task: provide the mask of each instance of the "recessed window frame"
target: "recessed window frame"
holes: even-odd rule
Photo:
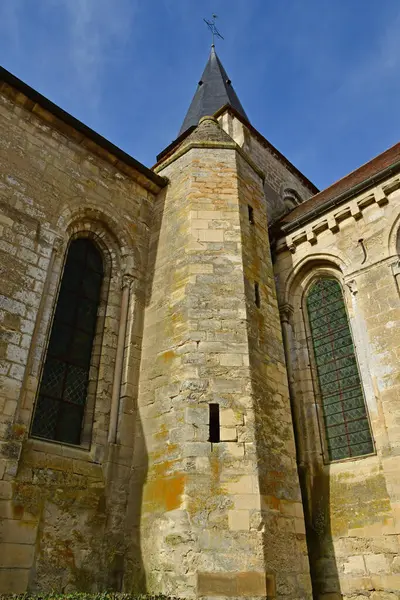
[[[368,407],[366,400],[361,370],[357,354],[357,349],[352,328],[352,323],[349,316],[346,300],[346,295],[342,283],[335,273],[329,270],[324,269],[314,273],[307,283],[302,295],[301,307],[305,331],[313,391],[316,402],[318,427],[323,459],[324,464],[329,464],[347,461],[359,460],[376,454],[376,447]],[[336,281],[339,285],[353,346],[353,350],[358,372],[365,410],[368,423],[373,451],[365,454],[336,459],[330,459],[324,416],[324,411],[320,386],[317,364],[314,350],[312,332],[307,303],[308,296],[314,284],[321,279],[331,279]]]
[[[96,407],[96,397],[99,380],[100,363],[102,359],[103,341],[105,329],[105,320],[112,276],[112,261],[107,247],[99,235],[89,230],[83,230],[78,229],[69,238],[64,250],[61,261],[61,267],[52,302],[51,315],[47,327],[46,342],[43,349],[35,398],[32,410],[29,431],[29,437],[33,440],[80,449],[90,450],[93,443],[93,429]],[[87,391],[81,430],[80,443],[74,444],[64,441],[37,436],[32,433],[36,407],[40,391],[43,372],[47,357],[48,349],[66,264],[71,243],[77,239],[90,239],[102,257],[103,265],[103,274],[95,328],[92,345]]]

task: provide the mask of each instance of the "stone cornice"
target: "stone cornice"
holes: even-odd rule
[[[319,234],[329,229],[333,234],[337,234],[340,230],[340,224],[344,221],[350,219],[358,220],[363,218],[363,213],[364,209],[371,205],[376,203],[379,207],[385,206],[389,201],[389,195],[396,190],[400,188],[400,177],[396,176],[374,190],[370,190],[351,200],[321,217],[316,217],[315,221],[307,224],[304,228],[300,228],[284,237],[281,237],[277,243],[276,252],[281,252],[288,249],[294,254],[299,245],[307,242],[312,246],[317,244]]]
[[[231,142],[225,142],[205,140],[201,141],[194,141],[184,145],[180,148],[172,155],[154,169],[155,172],[158,173],[177,160],[192,149],[225,149],[236,150],[240,155],[249,165],[260,178],[264,181],[265,177],[264,173],[260,170],[254,162],[240,146],[233,141]]]

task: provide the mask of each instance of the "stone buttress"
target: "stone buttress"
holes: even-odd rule
[[[288,600],[311,598],[309,571],[280,324],[269,246],[262,173],[211,117],[204,117],[194,132],[158,166],[157,171],[171,180],[167,189],[157,197],[151,234],[135,448],[128,514],[127,534],[132,544],[124,584],[126,592],[145,584],[149,592],[161,592],[178,596],[277,597]],[[210,427],[210,403],[216,406]],[[139,512],[140,528],[133,525]]]

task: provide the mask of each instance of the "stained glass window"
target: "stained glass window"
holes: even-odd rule
[[[92,241],[85,237],[71,241],[65,265],[38,394],[31,432],[32,436],[74,444],[79,444],[87,394],[91,356],[94,339],[103,273],[103,264],[101,255]]]
[[[307,306],[320,392],[322,401],[323,417],[330,461],[373,453],[373,445],[353,343],[341,288],[339,283],[334,279],[325,277],[317,280],[312,286],[307,296]]]

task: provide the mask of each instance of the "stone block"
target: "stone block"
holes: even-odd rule
[[[364,560],[364,555],[356,555],[354,556],[349,556],[346,563],[344,565],[344,573],[348,575],[358,576],[366,573],[366,570]]]
[[[13,544],[29,544],[31,545],[35,543],[37,530],[37,523],[30,521],[25,521],[21,519],[5,519],[0,522],[0,541]]]
[[[243,364],[242,356],[239,354],[220,354],[219,359],[219,363],[223,366],[242,366]]]
[[[228,510],[228,519],[229,529],[233,531],[248,531],[250,528],[250,514],[248,510]]]
[[[247,510],[247,511],[255,509],[261,509],[261,498],[259,494],[241,494],[233,496],[234,504],[234,508],[237,510]]]
[[[243,458],[245,455],[245,451],[244,444],[239,443],[236,441],[229,441],[225,442],[221,442],[219,445],[220,448],[228,454],[236,458]]]
[[[234,427],[237,425],[242,425],[244,417],[242,413],[235,411],[231,409],[221,409],[220,414],[220,423],[222,427]]]
[[[265,598],[267,597],[271,599],[275,597],[275,588],[273,575],[269,577],[271,581],[267,582],[268,576],[263,572],[225,572],[211,573],[199,572],[197,579],[197,597],[244,597],[253,598],[260,597]]]
[[[223,484],[227,490],[229,494],[235,495],[248,494],[258,493],[258,482],[257,478],[249,475],[244,475],[239,477],[236,481],[228,481]]]
[[[237,430],[235,427],[229,428],[225,427],[221,427],[220,430],[220,438],[222,442],[227,441],[236,441],[238,436],[237,435]]]
[[[32,566],[35,548],[35,545],[10,543],[2,543],[1,547],[2,551],[0,555],[0,567],[5,568],[15,568],[19,569],[28,568]]]
[[[25,593],[28,589],[30,570],[28,569],[16,568],[11,569],[0,569],[0,593],[8,595],[11,594],[20,594]]]
[[[383,554],[365,554],[364,557],[365,563],[367,570],[370,574],[377,574],[386,573],[390,572],[390,566],[389,557]]]
[[[237,592],[238,596],[249,597],[263,597],[272,598],[271,589],[267,590],[267,578],[265,573],[261,572],[260,573],[254,572],[243,572],[237,574]]]
[[[0,499],[8,500],[12,498],[12,486],[11,482],[2,480],[1,482],[0,480]]]
[[[199,572],[197,582],[197,596],[200,597],[204,596],[207,597],[233,597],[237,595],[237,591],[236,574],[232,573],[205,573]]]
[[[221,229],[206,229],[202,230],[198,229],[200,230],[196,230],[197,239],[202,242],[224,242],[224,231]]]

